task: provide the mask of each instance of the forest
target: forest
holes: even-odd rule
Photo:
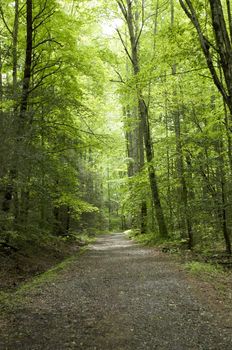
[[[0,251],[7,255],[22,251],[27,247],[43,247],[60,242],[77,240],[83,235],[131,230],[132,234],[150,243],[170,242],[189,250],[226,253],[231,256],[232,200],[232,13],[230,0],[79,0],[0,0]]]

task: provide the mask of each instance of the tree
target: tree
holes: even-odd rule
[[[232,52],[231,39],[232,29],[231,14],[230,1],[226,1],[226,10],[223,6],[221,0],[209,0],[210,11],[212,23],[210,27],[214,35],[215,43],[211,43],[211,38],[207,37],[207,34],[203,32],[202,26],[198,17],[196,8],[190,0],[185,0],[187,1],[179,0],[180,4],[194,26],[197,32],[202,50],[203,52],[214,83],[218,89],[229,109],[232,115]],[[217,66],[218,65],[222,68],[223,76],[223,80],[218,71]],[[229,26],[227,26],[225,16],[227,10],[227,15]],[[218,57],[215,62],[214,56]],[[209,11],[206,7],[205,12]]]
[[[81,43],[77,49],[76,39],[86,33],[85,20],[76,20],[77,13],[74,7],[71,12],[67,4],[44,0],[34,3],[28,0],[25,7],[18,0],[14,7],[9,3],[2,5],[0,15],[5,19],[1,23],[1,45],[5,48],[1,52],[2,63],[0,68],[1,74],[1,135],[2,139],[1,156],[4,160],[0,175],[2,209],[0,211],[2,228],[0,241],[11,246],[13,241],[17,246],[20,241],[33,241],[44,235],[50,238],[50,235],[67,236],[75,230],[81,231],[85,213],[93,217],[85,226],[98,226],[95,222],[104,212],[98,213],[97,206],[101,206],[102,196],[97,187],[101,181],[101,177],[94,181],[95,172],[93,171],[90,153],[96,154],[103,147],[96,130],[102,126],[104,115],[96,119],[96,112],[101,108],[104,79],[103,66],[100,49],[96,49],[90,44]],[[98,72],[91,66],[94,55],[99,64]],[[85,10],[89,17],[87,6]],[[72,29],[67,25],[72,23]]]
[[[136,81],[137,77],[140,72],[139,58],[139,54],[138,50],[140,37],[141,36],[144,24],[144,3],[142,3],[142,19],[141,26],[140,30],[136,33],[136,29],[134,25],[134,19],[132,7],[132,3],[130,0],[126,0],[126,6],[123,1],[117,1],[126,22],[129,34],[130,40],[130,46],[131,52],[129,52],[120,32],[118,31],[119,36],[121,40],[125,50],[131,62],[136,83],[136,87],[138,107],[141,124],[142,128],[143,136],[145,147],[146,157],[148,164],[148,170],[151,189],[153,199],[154,203],[159,230],[161,238],[167,238],[168,234],[161,203],[159,193],[156,174],[155,169],[152,163],[154,158],[150,128],[148,112],[148,108],[138,81]]]
[[[231,27],[231,15],[230,2],[226,1],[226,8],[224,8],[220,0],[209,0],[211,20],[210,29],[214,36],[215,43],[214,41],[213,44],[211,38],[203,31],[201,22],[197,13],[197,7],[193,5],[192,1],[188,0],[184,1],[180,0],[180,4],[186,14],[196,29],[202,50],[204,54],[208,68],[211,74],[213,81],[222,97],[230,112],[230,119],[231,121],[232,109],[232,64]],[[224,178],[223,171],[222,169],[221,178],[222,204],[222,211],[221,218],[223,229],[223,233],[226,244],[227,253],[231,254],[231,246],[230,233],[228,229],[227,214],[225,207],[225,200],[226,196],[224,192]],[[226,128],[230,129],[227,117],[225,114]],[[229,133],[227,134],[229,147],[231,148],[230,136]],[[228,27],[227,25],[225,15],[227,10]],[[219,150],[219,158],[223,161],[221,156],[221,152]],[[208,8],[204,9],[207,13]],[[230,153],[230,149],[228,153],[230,158]],[[223,164],[221,164],[222,168],[223,170]]]

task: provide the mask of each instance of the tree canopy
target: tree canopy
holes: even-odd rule
[[[0,245],[18,246],[25,241],[32,242],[54,237],[65,237],[85,231],[124,230],[131,228],[139,234],[148,234],[152,241],[167,240],[178,242],[190,249],[224,249],[231,255],[232,155],[231,124],[232,120],[232,20],[230,1],[214,0],[203,1],[145,0],[77,1],[73,0],[7,0],[0,4],[0,135]]]

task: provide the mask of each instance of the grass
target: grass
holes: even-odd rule
[[[208,283],[213,289],[214,293],[216,293],[217,299],[226,305],[231,305],[232,297],[231,289],[232,281],[232,275],[230,271],[225,271],[221,266],[213,264],[208,263],[204,263],[196,261],[192,261],[184,264],[184,268],[192,275],[198,280]]]
[[[56,265],[37,275],[36,276],[32,274],[30,278],[27,282],[22,283],[19,287],[10,291],[0,291],[0,312],[6,312],[10,310],[14,309],[14,307],[21,304],[27,295],[27,291],[28,292],[39,287],[46,283],[52,282],[57,276],[60,272],[68,268],[77,258],[88,250],[88,245],[96,241],[97,235],[93,236],[86,234],[88,233],[79,235],[74,233],[69,236],[64,238],[62,244],[62,239],[54,241],[54,245],[58,244],[60,249],[64,248],[66,243],[71,246],[76,244],[80,244],[79,250],[68,257],[63,259],[60,263],[56,263]],[[39,256],[40,259],[44,259],[44,256]],[[52,242],[49,242],[52,248],[53,248]],[[33,259],[33,250],[31,253]],[[32,258],[31,265],[34,261]],[[102,232],[97,233],[102,235]]]
[[[33,278],[29,281],[21,285],[16,291],[12,292],[0,292],[0,310],[6,311],[11,310],[17,305],[19,305],[24,299],[27,293],[28,292],[43,285],[45,283],[53,281],[57,276],[60,272],[69,267],[77,258],[88,250],[87,246],[81,248],[77,253],[67,258],[60,263],[56,265],[56,266]]]
[[[131,235],[130,237],[134,237],[133,238],[136,242],[141,244],[145,246],[153,246],[155,242],[154,241],[154,234],[150,233],[146,234],[136,235],[135,236]]]
[[[185,244],[186,246],[186,240],[181,239],[177,240],[173,240],[161,238],[158,233],[154,232],[152,232],[141,234],[139,230],[133,229],[125,231],[125,232],[128,236],[138,243],[143,245],[144,246],[154,247],[155,246],[170,253],[177,253]]]
[[[16,294],[20,294],[24,292],[32,289],[44,283],[54,280],[58,274],[58,273],[67,268],[81,255],[87,250],[88,250],[88,247],[83,247],[75,254],[68,258],[67,258],[60,263],[54,267],[35,277],[30,281],[24,284],[20,287],[16,293]]]
[[[193,262],[189,262],[184,265],[185,269],[196,275],[208,274],[209,275],[213,276],[221,274],[224,272],[222,267],[218,265],[214,265],[209,263],[205,263],[196,261],[191,261]]]
[[[126,234],[136,242],[145,246],[152,246],[156,245],[161,242],[160,238],[158,238],[156,234],[152,232],[148,233],[141,234],[139,230],[134,229],[130,229],[130,230],[125,231],[125,235]]]

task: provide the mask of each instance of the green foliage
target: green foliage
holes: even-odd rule
[[[154,233],[150,233],[140,234],[140,230],[131,230],[130,234],[129,232],[129,237],[133,238],[134,241],[145,246],[154,246],[155,244],[155,240],[154,235],[155,237]]]
[[[0,153],[3,160],[0,176],[1,193],[0,198],[0,208],[4,207],[4,211],[0,209],[1,225],[1,239],[21,249],[29,241],[35,244],[39,240],[52,239],[53,236],[69,237],[70,231],[83,231],[84,214],[93,217],[84,224],[86,230],[88,225],[99,230],[97,219],[104,216],[103,195],[99,189],[103,180],[97,169],[101,160],[92,161],[107,145],[107,140],[102,144],[101,135],[97,135],[102,128],[105,121],[105,111],[99,116],[99,110],[103,109],[103,96],[105,80],[104,49],[99,48],[89,39],[94,32],[94,26],[87,26],[86,21],[96,21],[87,1],[82,2],[82,6],[75,6],[68,1],[62,2],[40,0],[33,6],[33,24],[34,28],[30,89],[24,123],[22,141],[18,138],[19,113],[22,93],[26,39],[26,11],[20,11],[18,15],[18,37],[15,37],[17,54],[17,92],[13,95],[8,92],[12,90],[13,59],[6,53],[14,46],[13,38],[5,23],[11,28],[15,20],[15,7],[8,2],[1,8],[4,19],[0,28],[1,36],[0,41],[7,50],[2,51],[2,45],[0,49],[1,63],[0,74],[4,73],[6,78],[0,87],[1,116],[0,120],[4,136]]]
[[[117,89],[120,94],[120,100],[125,109],[131,109],[131,119],[124,113],[125,132],[129,133],[136,129],[136,120],[134,111],[136,107],[136,88],[140,89],[149,108],[150,125],[154,142],[154,157],[153,164],[157,174],[159,190],[171,241],[177,242],[186,241],[182,246],[188,246],[188,232],[190,225],[193,236],[193,244],[199,249],[206,249],[213,250],[222,244],[226,229],[228,239],[231,239],[231,218],[229,214],[229,208],[232,200],[230,188],[231,184],[231,138],[230,127],[231,119],[213,82],[206,64],[204,55],[200,47],[199,39],[190,22],[178,4],[174,2],[173,19],[171,23],[171,11],[170,2],[156,12],[157,1],[147,3],[144,11],[148,18],[139,38],[139,56],[140,72],[135,77],[130,66],[130,60],[125,52],[119,55],[117,70],[120,74],[115,75],[115,80],[123,80]],[[148,223],[147,232],[155,232],[157,224],[155,220],[150,219],[155,214],[151,207],[150,191],[145,168],[128,180],[128,185],[124,187],[122,206],[132,226],[139,227],[141,219],[140,211],[141,201],[145,199],[148,210]],[[201,2],[194,1],[193,4],[204,32],[212,45],[211,52],[215,49],[216,45],[210,17],[210,10]],[[142,18],[140,13],[142,2],[138,2],[131,5],[138,22],[137,27],[141,25]],[[122,25],[119,29],[130,53],[129,35],[124,34],[127,27]],[[151,12],[155,18],[148,19]],[[223,226],[223,215],[227,227]],[[216,67],[218,63],[213,55]],[[227,11],[224,3],[223,11]],[[153,240],[147,236],[145,240]],[[135,159],[129,159],[131,164]],[[206,15],[209,20],[205,21]]]
[[[185,264],[185,269],[196,275],[207,274],[211,276],[217,276],[217,275],[222,273],[223,272],[223,268],[220,266],[213,265],[209,263],[205,263],[194,261]]]
[[[127,229],[141,230],[141,206],[145,203],[147,208],[146,217],[147,234],[135,237],[143,243],[153,244],[160,243],[148,175],[150,164],[155,169],[161,202],[169,232],[169,239],[178,245],[180,241],[188,242],[189,223],[194,237],[193,242],[198,249],[214,249],[222,246],[225,229],[231,239],[230,229],[232,220],[229,214],[232,200],[231,117],[211,78],[196,33],[178,3],[174,2],[174,20],[171,24],[171,1],[157,7],[157,1],[147,1],[144,11],[146,21],[142,25],[142,1],[132,2],[132,9],[138,28],[142,28],[138,41],[140,72],[135,76],[124,46],[130,51],[128,34],[115,1],[104,2],[39,0],[33,6],[34,30],[30,89],[26,114],[23,123],[19,118],[22,94],[26,41],[26,11],[19,11],[17,44],[15,48],[12,34],[15,18],[15,8],[9,0],[0,5],[5,19],[0,21],[0,72],[2,79],[0,83],[0,223],[1,227],[0,240],[21,247],[25,243],[55,237],[70,238],[74,232]],[[130,135],[133,151],[138,150],[138,91],[142,92],[148,110],[149,124],[153,143],[154,157],[152,162],[140,166],[142,155],[126,154]],[[212,53],[216,44],[209,12],[203,1],[192,1],[200,22],[210,42]],[[16,52],[17,84],[13,86],[14,48]],[[136,173],[128,177],[130,166],[141,167]],[[121,36],[121,40],[116,31],[117,26]],[[218,64],[215,53],[213,60]]]

